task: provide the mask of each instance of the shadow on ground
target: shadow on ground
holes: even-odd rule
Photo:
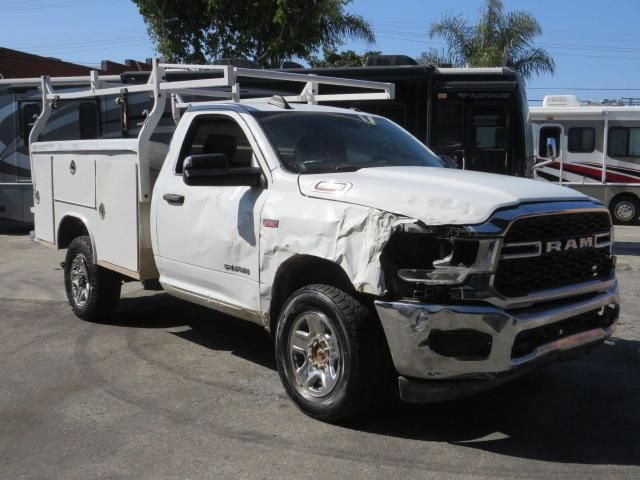
[[[382,417],[366,419],[352,427],[364,431],[418,440],[439,441],[456,444],[502,455],[553,462],[587,464],[640,465],[640,342],[614,338],[588,355],[541,369],[510,384],[477,396],[453,402],[421,406],[405,405]]]
[[[508,456],[554,462],[585,464],[640,465],[640,342],[614,338],[591,353],[570,361],[552,365],[495,390],[466,399],[431,405],[395,405],[342,428],[419,441],[444,442]],[[173,298],[165,294],[151,296],[123,299],[113,320],[112,325],[133,328],[166,328],[170,334],[216,351],[226,351],[268,369],[275,369],[271,339],[260,326],[237,320]],[[191,327],[182,331],[181,326]]]
[[[163,293],[153,295],[122,298],[110,324],[115,326],[135,328],[152,328],[167,329],[169,333],[212,350],[226,351],[264,367],[275,370],[271,338],[263,328],[256,324],[239,320],[203,307],[180,300]],[[184,329],[178,327],[190,327]]]

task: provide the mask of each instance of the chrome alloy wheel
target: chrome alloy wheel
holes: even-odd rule
[[[614,213],[616,217],[619,221],[626,222],[633,220],[636,216],[636,209],[634,205],[631,201],[623,200],[616,205]]]
[[[294,320],[289,335],[289,369],[296,383],[296,387],[300,394],[306,397],[323,397],[329,394],[339,381],[343,368],[343,357],[339,343],[334,331],[327,317],[323,313],[315,311],[309,311],[301,314]]]
[[[91,285],[89,279],[88,268],[86,259],[84,255],[78,254],[73,259],[70,271],[71,287],[71,293],[73,300],[77,307],[84,307],[87,303],[89,299],[91,291]]]

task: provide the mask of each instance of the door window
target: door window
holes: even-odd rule
[[[191,126],[181,151],[175,172],[181,174],[185,158],[191,155],[204,154],[224,154],[227,158],[229,168],[247,167],[252,165],[253,152],[250,144],[241,127],[231,118],[221,116],[217,117],[206,116],[195,120]]]
[[[436,110],[433,140],[434,146],[446,149],[455,149],[462,148],[464,137],[464,114],[465,110],[463,101],[458,100],[438,100],[436,104]]]
[[[551,126],[541,127],[539,133],[539,141],[538,156],[545,158],[550,158],[550,153],[547,148],[549,139],[554,139],[559,153],[560,143],[561,131],[561,127]]]
[[[568,130],[568,151],[572,153],[592,153],[595,149],[595,129],[590,127],[581,127],[577,128],[575,127]]]
[[[474,110],[472,117],[472,128],[473,144],[476,149],[487,150],[499,150],[504,148],[505,116],[504,109],[497,107],[479,107]]]

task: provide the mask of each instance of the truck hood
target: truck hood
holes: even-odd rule
[[[366,206],[419,220],[428,225],[469,225],[483,223],[498,209],[526,202],[584,200],[589,198],[573,190],[545,182],[502,175],[452,169],[423,167],[380,167],[361,169],[355,172],[344,172],[300,175],[298,180],[301,193],[306,196],[344,202]],[[333,187],[329,184],[347,184]]]

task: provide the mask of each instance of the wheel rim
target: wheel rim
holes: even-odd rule
[[[311,311],[300,314],[293,322],[288,341],[289,349],[289,369],[297,389],[303,396],[318,398],[328,395],[336,386],[342,376],[343,364],[343,357],[338,340],[327,316],[320,312]]]
[[[615,210],[615,215],[618,220],[623,221],[629,221],[634,219],[636,211],[635,206],[631,202],[627,201],[622,201],[616,205]]]
[[[89,299],[91,291],[91,287],[89,279],[87,261],[84,255],[79,254],[74,257],[71,266],[70,274],[71,284],[71,294],[74,302],[78,307],[82,307],[86,305]]]

